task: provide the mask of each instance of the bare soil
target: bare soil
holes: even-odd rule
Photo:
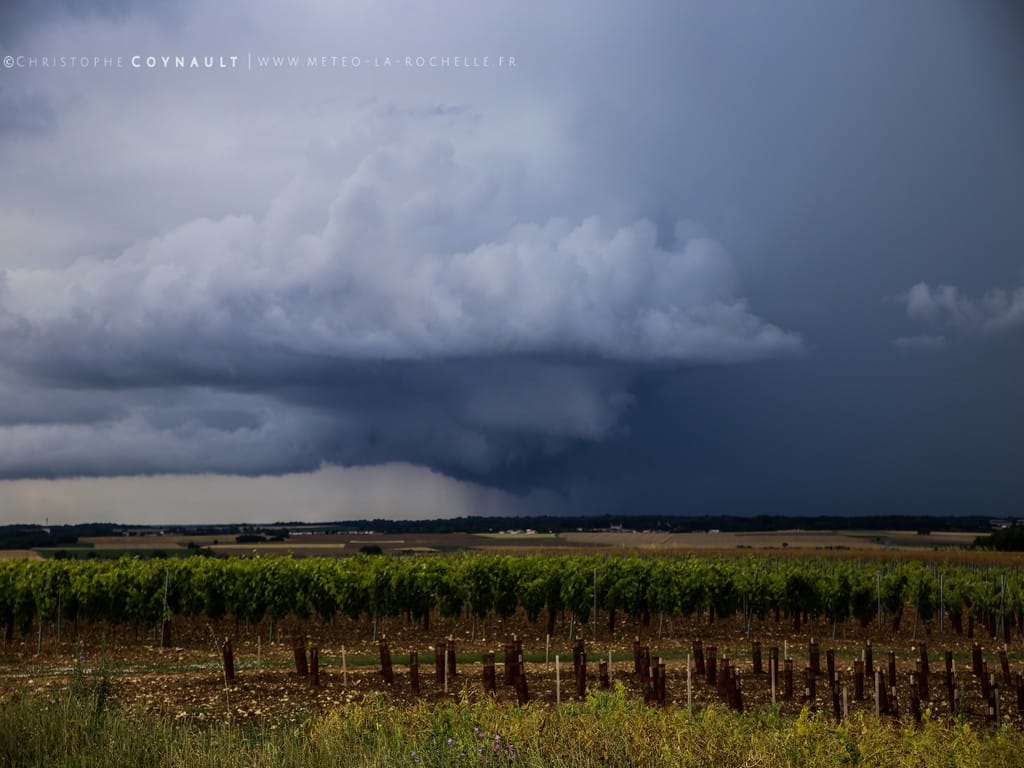
[[[59,692],[66,689],[76,664],[89,675],[109,674],[115,700],[159,712],[171,718],[201,721],[254,721],[272,727],[378,694],[400,706],[413,702],[404,655],[416,648],[423,656],[450,634],[455,638],[459,664],[446,694],[429,659],[420,659],[421,700],[483,696],[481,653],[498,651],[498,700],[515,704],[515,690],[502,684],[501,650],[514,634],[522,638],[531,700],[542,707],[555,705],[555,655],[560,656],[562,702],[575,698],[568,624],[560,623],[550,642],[543,634],[543,623],[531,624],[520,614],[509,621],[457,622],[437,621],[429,632],[400,620],[382,622],[395,662],[395,684],[386,686],[380,672],[378,649],[370,622],[339,620],[334,625],[289,621],[276,626],[271,643],[269,622],[248,628],[233,621],[174,621],[172,649],[153,647],[152,635],[129,628],[94,626],[65,624],[59,646],[51,626],[44,633],[41,653],[37,633],[15,639],[0,656],[0,702],[25,690]],[[852,669],[867,639],[873,642],[875,666],[886,672],[889,648],[897,653],[897,697],[900,713],[909,716],[910,682],[920,641],[928,642],[930,700],[921,704],[935,716],[949,716],[942,651],[952,649],[964,692],[964,712],[970,721],[983,724],[987,708],[978,681],[970,672],[971,639],[921,625],[915,638],[906,620],[900,632],[840,624],[833,641],[831,624],[817,621],[794,633],[789,622],[755,621],[748,639],[738,619],[710,623],[698,619],[664,622],[659,638],[657,616],[649,627],[624,622],[613,635],[603,625],[592,638],[592,625],[583,628],[588,656],[587,690],[598,688],[598,660],[613,652],[612,681],[623,684],[629,696],[642,696],[643,690],[632,663],[632,642],[638,635],[654,657],[666,655],[666,705],[687,706],[686,657],[694,637],[717,649],[718,660],[727,655],[738,669],[745,710],[767,707],[772,700],[769,675],[752,673],[751,640],[761,641],[765,672],[768,668],[769,648],[774,645],[794,659],[794,698],[784,701],[781,669],[775,696],[784,714],[796,715],[803,705],[804,677],[811,637],[818,638],[823,673],[828,649],[834,649],[842,686],[846,686],[850,712],[874,712],[873,681],[865,682],[866,700],[854,701]],[[320,647],[320,686],[295,674],[291,635],[305,636]],[[722,702],[715,688],[691,669],[693,707]],[[236,680],[225,683],[218,642],[229,635],[234,642]],[[815,708],[832,712],[831,693],[824,674],[816,680]],[[990,670],[1001,678],[997,652],[1004,645],[979,635]],[[1017,719],[1016,690],[1005,685],[1001,694],[1002,714]],[[1024,646],[1018,637],[1008,645],[1012,673],[1022,670]]]

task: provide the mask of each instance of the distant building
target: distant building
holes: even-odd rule
[[[1001,530],[1024,525],[1024,519],[1018,518],[1016,519],[992,519],[988,522],[993,530]]]

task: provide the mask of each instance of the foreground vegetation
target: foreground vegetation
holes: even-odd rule
[[[394,708],[377,697],[293,724],[199,726],[170,716],[124,708],[111,701],[102,680],[77,680],[56,700],[28,694],[0,704],[0,766],[186,766],[196,768],[223,766],[431,766],[740,766],[947,766],[988,768],[1019,765],[1024,736],[1017,728],[976,730],[964,723],[926,720],[920,727],[861,716],[839,725],[823,715],[803,714],[796,719],[780,717],[773,709],[741,716],[712,706],[691,715],[683,708],[656,709],[630,698],[619,689],[557,708],[532,705],[520,708],[474,700]]]
[[[948,618],[957,633],[977,622],[1009,642],[1012,629],[1024,634],[1024,580],[1017,569],[914,562],[744,557],[471,556],[435,558],[358,556],[340,559],[282,557],[151,561],[129,558],[113,561],[0,561],[0,619],[9,641],[16,627],[26,634],[34,624],[84,619],[116,625],[152,626],[173,616],[219,618],[227,616],[253,623],[292,616],[330,621],[341,614],[355,620],[404,616],[428,626],[431,614],[454,619],[469,610],[473,615],[510,617],[522,609],[532,623],[547,611],[548,634],[554,634],[554,614],[567,611],[585,623],[596,606],[613,632],[617,613],[648,624],[652,613],[669,617],[703,615],[713,619],[741,615],[746,624],[770,614],[791,618],[796,631],[807,618],[824,617],[834,624],[855,620],[863,627],[883,620],[896,632],[907,608],[915,624]]]
[[[811,633],[848,622],[894,638],[902,625],[930,633],[933,622],[973,639],[975,624],[1007,642],[1024,629],[1024,580],[1017,569],[965,564],[779,557],[619,557],[561,556],[352,557],[343,559],[264,557],[224,560],[12,561],[0,563],[0,624],[4,625],[4,648],[19,650],[12,664],[20,664],[32,643],[12,640],[15,631],[33,638],[39,662],[45,627],[77,631],[77,619],[106,626],[169,627],[171,619],[193,624],[233,618],[237,622],[321,619],[325,628],[343,616],[358,625],[372,618],[375,640],[380,619],[404,618],[404,625],[429,633],[431,620],[518,615],[519,628],[547,619],[549,637],[557,613],[585,622],[596,607],[612,638],[617,614],[642,626],[655,617],[693,617],[727,648],[745,647],[754,619],[775,618],[773,643],[796,643],[801,628]],[[1024,740],[1015,715],[1001,728],[960,720],[925,712],[921,726],[856,712],[843,724],[828,716],[767,705],[741,715],[716,706],[652,708],[622,686],[556,708],[540,677],[536,702],[521,708],[480,697],[468,688],[444,700],[399,700],[345,683],[345,697],[312,707],[313,698],[290,696],[293,686],[267,687],[265,679],[250,686],[258,702],[277,696],[283,706],[248,708],[244,722],[229,700],[226,676],[221,709],[219,682],[199,713],[193,696],[157,697],[158,686],[132,654],[134,687],[146,695],[133,698],[110,680],[115,669],[105,662],[88,671],[78,649],[68,683],[33,687],[31,678],[48,674],[45,665],[17,670],[0,683],[0,766],[486,766],[1019,766]],[[205,671],[185,683],[200,689]],[[207,623],[207,641],[221,639]],[[765,677],[748,692],[765,691]],[[529,631],[540,648],[542,630]]]

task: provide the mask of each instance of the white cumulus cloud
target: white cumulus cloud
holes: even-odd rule
[[[919,282],[900,297],[909,318],[935,328],[966,335],[984,335],[1001,333],[1024,326],[1024,286],[1008,290],[999,288],[991,290],[978,299],[962,294],[958,286],[940,285],[934,288],[924,282]],[[944,336],[929,335],[915,338],[928,341],[914,344],[918,346],[935,346]]]

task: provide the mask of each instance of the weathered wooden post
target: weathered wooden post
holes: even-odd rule
[[[555,682],[556,706],[560,705],[561,699],[560,661],[560,656],[556,652],[555,659]]]
[[[394,675],[389,645],[386,635],[382,637],[379,644],[379,652],[381,668],[381,673],[386,684],[391,686],[394,681]]]
[[[457,676],[457,662],[455,642],[453,636],[448,635],[446,649],[448,670],[449,676]]]
[[[692,714],[692,688],[691,665],[691,661],[689,653],[687,657],[686,672],[687,707],[688,714]]]
[[[225,637],[222,647],[222,652],[224,673],[226,680],[230,681],[234,679],[235,674],[232,643],[230,637]]]
[[[503,670],[503,680],[506,685],[514,685],[515,658],[516,648],[514,643],[504,645]]]
[[[988,684],[988,690],[985,696],[987,708],[986,713],[986,719],[990,722],[996,723],[1000,720],[998,709],[999,705],[998,684],[995,674],[991,674]]]
[[[483,690],[485,694],[496,695],[495,656],[494,652],[487,652],[483,655],[482,672],[482,678]]]
[[[529,700],[529,696],[522,651],[518,649],[515,661],[516,675],[515,673],[514,686],[516,691],[517,701],[518,705],[525,705]]]
[[[726,700],[729,707],[735,711],[742,712],[743,706],[740,685],[735,666],[729,665],[727,669],[726,690]]]
[[[292,645],[296,674],[302,677],[308,677],[308,667],[306,657],[306,638],[303,636],[294,636],[292,639]]]
[[[809,667],[814,675],[821,675],[820,658],[820,652],[819,645],[816,639],[811,639],[809,646]]]
[[[446,642],[441,642],[436,644],[434,648],[435,652],[435,683],[439,686],[444,686],[446,683]]]
[[[576,688],[576,694],[579,699],[583,700],[586,696],[586,651],[581,651],[577,654],[574,648],[574,661]]]
[[[716,656],[717,650],[715,646],[708,646],[705,663],[706,677],[706,681],[709,686],[716,686],[717,676],[717,663]]]
[[[919,690],[920,685],[919,681],[920,675],[916,672],[910,674],[910,711],[915,723],[920,725],[921,721],[921,712]]]
[[[720,698],[727,703],[728,701],[728,689],[729,671],[731,667],[729,657],[723,656],[718,671],[716,681],[716,690]]]
[[[816,711],[816,677],[812,667],[809,664],[805,669],[805,679],[804,700],[808,705],[811,711]]]
[[[319,650],[317,644],[312,644],[309,649],[309,683],[315,687],[320,685],[319,670]]]
[[[947,691],[947,695],[950,705],[951,712],[955,712],[955,702],[954,687],[955,689],[953,655],[951,650],[944,651],[945,682]]]

